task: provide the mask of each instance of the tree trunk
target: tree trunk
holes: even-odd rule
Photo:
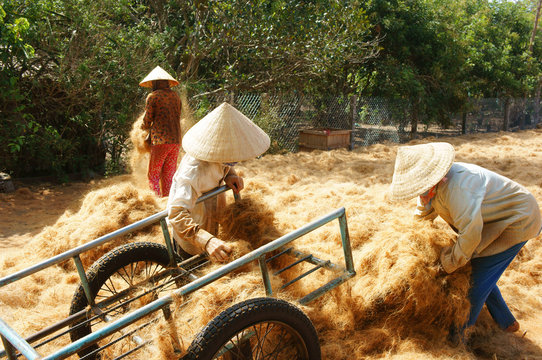
[[[350,145],[349,149],[352,150],[354,149],[355,131],[355,126],[357,118],[357,96],[353,94],[350,98],[350,116],[351,126],[350,141]]]
[[[541,77],[537,86],[534,101],[534,117],[533,122],[534,126],[537,126],[539,122],[540,106],[540,99],[542,84],[542,79]]]
[[[538,3],[537,10],[533,27],[533,29],[529,45],[529,52],[532,54],[533,47],[537,29],[538,22],[539,22],[542,0],[539,0]]]
[[[411,139],[415,139],[417,135],[417,130],[419,118],[418,117],[418,106],[417,102],[415,102],[412,107],[411,120]]]
[[[152,7],[157,15],[158,19],[158,23],[160,31],[163,31],[167,25],[167,14],[164,7],[165,3],[163,0],[151,0],[150,3]]]
[[[520,107],[522,110],[521,114],[519,118],[519,126],[520,130],[524,130],[525,128],[526,118],[525,120],[526,114],[526,108],[528,100],[526,96],[522,101],[522,104],[520,104]]]
[[[535,93],[534,105],[533,124],[535,127],[539,121],[540,99],[540,95],[542,84],[542,76],[539,80]],[[533,50],[534,42],[537,30],[538,23],[539,21],[542,3],[542,0],[539,0],[535,17],[532,34],[530,39],[529,48],[529,52],[533,57]]]
[[[508,131],[509,127],[509,123],[510,109],[511,99],[507,97],[505,101],[504,108],[504,115],[502,131]]]
[[[461,132],[463,135],[466,134],[467,118],[467,112],[463,112],[462,115],[462,127]]]

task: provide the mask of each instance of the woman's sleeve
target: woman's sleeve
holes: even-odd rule
[[[151,128],[154,117],[155,107],[155,102],[152,93],[147,96],[146,100],[146,104],[144,118],[141,127],[144,131]]]
[[[453,220],[453,225],[458,231],[458,236],[455,244],[442,250],[440,258],[443,268],[448,274],[463,266],[470,260],[474,252],[480,243],[483,227],[483,221],[481,209],[484,196],[483,188],[477,188],[477,191],[461,191],[461,193],[451,193],[447,201],[450,214]]]
[[[177,185],[173,194],[172,193],[173,199],[170,199],[168,203],[168,220],[172,227],[175,234],[179,237],[195,246],[203,252],[207,243],[213,236],[213,235],[202,229],[200,227],[193,218],[190,210],[194,208],[197,199],[190,184],[186,183],[187,184]]]

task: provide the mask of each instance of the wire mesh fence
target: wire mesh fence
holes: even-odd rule
[[[264,130],[271,138],[271,153],[288,151],[295,152],[305,147],[306,143],[300,143],[300,135],[307,133],[329,136],[346,129],[349,135],[346,143],[333,144],[323,143],[315,148],[351,147],[368,146],[376,143],[389,142],[402,143],[412,139],[411,106],[407,100],[372,97],[342,96],[309,96],[298,93],[285,94],[253,93],[230,93],[195,96],[190,99],[190,106],[197,121],[211,110],[225,101],[229,102]],[[494,132],[506,129],[510,131],[521,129],[534,128],[537,124],[537,109],[533,99],[511,99],[505,100],[494,98],[471,100],[471,111],[463,114],[450,114],[447,126],[442,126],[420,114],[416,131],[418,137],[429,137],[457,136],[462,134]]]

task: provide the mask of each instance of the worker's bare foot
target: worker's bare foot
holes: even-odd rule
[[[504,330],[507,332],[515,332],[519,330],[520,326],[518,322],[517,321],[513,321],[515,322]]]

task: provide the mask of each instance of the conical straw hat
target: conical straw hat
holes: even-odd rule
[[[172,76],[159,66],[158,66],[152,70],[139,84],[139,86],[152,88],[152,81],[157,80],[168,80],[170,87],[174,86],[179,85],[179,82],[172,77]]]
[[[229,104],[224,102],[208,114],[187,131],[182,141],[183,149],[194,158],[210,162],[237,162],[257,157],[266,151],[270,145],[270,138],[265,132],[239,111]]]
[[[391,198],[396,201],[410,199],[422,194],[438,183],[449,171],[454,161],[455,155],[454,149],[451,144],[442,142],[432,143],[399,147],[397,154],[391,189]]]

